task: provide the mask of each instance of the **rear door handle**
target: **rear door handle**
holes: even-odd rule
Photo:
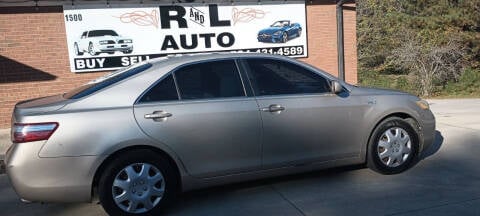
[[[280,112],[285,110],[285,107],[282,106],[277,104],[273,104],[268,107],[261,108],[260,110],[264,112]]]
[[[172,116],[172,114],[164,111],[154,111],[153,113],[149,114],[145,114],[144,117],[146,119],[154,119],[152,120],[160,119],[164,119]]]

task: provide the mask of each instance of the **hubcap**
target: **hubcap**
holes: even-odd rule
[[[412,145],[410,137],[407,132],[403,129],[398,127],[392,127],[394,128],[387,129],[381,136],[378,142],[377,153],[379,157],[383,164],[389,167],[396,167],[402,165],[410,156],[412,149]]]
[[[89,45],[89,53],[90,55],[94,55],[95,53],[93,46],[94,45]]]
[[[112,188],[112,195],[116,205],[124,211],[130,213],[144,213],[154,208],[162,200],[165,190],[165,184],[163,176],[159,169],[152,165],[147,163],[136,163],[128,166],[121,170],[115,177]]]

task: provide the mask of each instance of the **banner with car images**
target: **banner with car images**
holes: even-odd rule
[[[64,16],[71,69],[72,72],[80,72],[110,70],[121,68],[143,61],[157,57],[175,54],[218,52],[255,52],[268,53],[296,57],[307,57],[307,45],[305,1],[269,2],[243,4],[238,2],[234,4],[197,4],[193,3],[125,6],[108,6],[90,5],[80,6],[64,5]]]

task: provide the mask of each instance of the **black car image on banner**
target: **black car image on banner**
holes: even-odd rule
[[[142,5],[142,7],[119,7],[99,8],[99,6],[78,6],[64,5],[64,14],[70,63],[72,72],[80,72],[110,70],[124,67],[153,58],[175,54],[218,52],[255,52],[268,53],[296,57],[307,57],[307,47],[305,5],[304,1],[290,1],[286,3],[238,4],[190,4]]]

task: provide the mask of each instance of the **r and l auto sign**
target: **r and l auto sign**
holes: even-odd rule
[[[147,5],[140,7],[117,7],[99,8],[99,6],[64,6],[64,16],[71,69],[74,72],[99,71],[116,69],[124,67],[153,58],[175,54],[215,52],[258,52],[276,54],[294,57],[307,57],[306,17],[304,1],[292,2],[283,3],[239,4],[183,4]]]

